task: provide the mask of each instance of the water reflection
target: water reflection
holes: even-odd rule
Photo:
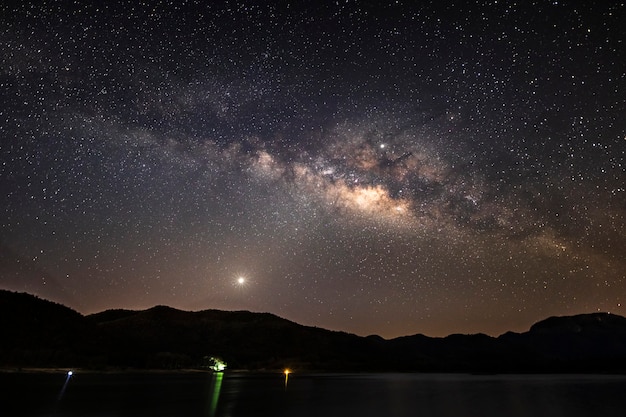
[[[211,399],[209,407],[209,417],[215,417],[216,415],[217,407],[221,391],[223,376],[224,378],[224,372],[217,372],[213,374],[211,384]]]
[[[73,371],[68,371],[66,375],[65,381],[59,393],[58,397],[57,402],[61,401],[61,400],[64,395],[67,388],[68,384],[70,380],[73,375]]]
[[[285,377],[284,386],[285,386],[285,390],[287,389],[289,376],[291,372],[290,369],[285,369],[284,373]]]
[[[470,416],[493,417],[559,416],[576,417],[590,416],[623,417],[626,406],[626,376],[541,375],[529,376],[510,375],[498,376],[411,374],[298,374],[297,379],[289,372],[259,374],[255,373],[217,372],[209,375],[205,373],[118,373],[81,373],[80,378],[64,376],[65,382],[56,374],[0,373],[1,415],[16,416],[93,417],[111,416],[124,417],[163,416],[208,417],[321,416],[328,417],[354,415],[362,417],[386,415],[403,416],[455,417]]]

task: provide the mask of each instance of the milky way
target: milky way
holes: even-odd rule
[[[0,89],[0,179],[0,287],[30,292],[89,313],[111,308],[143,309],[158,304],[193,310],[213,308],[270,312],[300,323],[361,334],[398,335],[520,331],[544,317],[602,310],[625,315],[626,273],[626,48],[625,5],[619,1],[449,2],[301,2],[290,5],[235,2],[63,2],[2,5]]]

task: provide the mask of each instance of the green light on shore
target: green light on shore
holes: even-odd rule
[[[215,357],[212,357],[209,359],[210,363],[209,368],[214,371],[217,372],[222,372],[226,369],[227,365],[224,361],[220,359]]]

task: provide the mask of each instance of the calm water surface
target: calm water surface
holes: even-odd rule
[[[506,416],[568,416],[624,416],[626,408],[626,376],[578,375],[506,375],[486,376],[441,374],[290,374],[287,382],[282,374],[231,373],[219,374],[189,373],[138,373],[115,374],[77,373],[69,377],[64,374],[0,373],[0,416],[79,416],[83,417],[108,416],[183,416],[187,417],[246,416],[428,416],[471,416],[475,417]]]

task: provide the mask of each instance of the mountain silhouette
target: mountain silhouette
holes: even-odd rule
[[[127,310],[110,310],[85,316],[67,307],[27,294],[0,290],[0,367],[81,367],[95,369],[205,369],[208,358],[218,357],[227,362],[229,369],[272,370],[288,367],[297,370],[340,371],[450,372],[500,373],[507,372],[626,372],[626,318],[608,313],[597,313],[563,317],[551,317],[535,324],[525,333],[509,332],[497,337],[480,334],[467,335],[455,334],[440,339],[419,334],[386,340],[378,336],[365,337],[298,324],[268,313],[210,310],[192,312],[161,306],[139,311]]]

